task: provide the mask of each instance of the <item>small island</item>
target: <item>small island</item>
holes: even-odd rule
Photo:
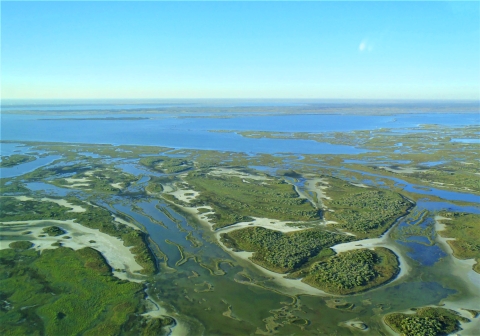
[[[385,323],[397,333],[406,336],[414,336],[418,335],[427,336],[448,335],[460,330],[461,330],[459,323],[462,322],[469,322],[469,320],[461,316],[453,310],[443,308],[431,307],[425,307],[423,308],[415,309],[413,313],[408,314],[400,313],[394,313],[386,315],[384,318]]]
[[[7,156],[2,156],[0,163],[0,168],[8,168],[16,166],[24,163],[31,162],[36,160],[36,157],[32,155],[14,154]]]

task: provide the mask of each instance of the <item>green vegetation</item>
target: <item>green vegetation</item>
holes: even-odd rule
[[[192,188],[201,193],[189,204],[199,206],[209,205],[213,208],[214,214],[208,215],[214,224],[213,229],[224,227],[239,222],[252,220],[251,217],[269,218],[281,220],[296,221],[309,221],[321,218],[319,212],[305,199],[299,197],[293,186],[279,179],[273,177],[263,180],[248,179],[235,176],[219,176],[206,173],[192,172],[184,179]]]
[[[2,156],[0,163],[0,168],[14,167],[15,166],[24,163],[30,162],[36,160],[36,157],[31,155],[13,154],[9,156]]]
[[[146,191],[151,194],[155,194],[163,192],[163,186],[161,182],[163,179],[156,177],[152,176],[149,181],[147,186],[145,188]]]
[[[179,158],[174,158],[163,156],[158,156],[156,157],[145,157],[140,159],[139,163],[153,170],[168,174],[173,173],[177,173],[185,171],[189,169],[193,166],[192,162]]]
[[[2,195],[8,193],[23,193],[28,191],[28,189],[20,182],[10,179],[5,178],[1,178],[0,181],[0,192]]]
[[[396,332],[404,336],[418,336],[416,335],[428,336],[447,335],[460,330],[459,322],[469,322],[469,320],[460,316],[454,311],[443,308],[426,307],[415,310],[415,314],[407,314],[397,313],[389,314],[384,317],[384,321]]]
[[[299,268],[311,259],[319,254],[323,251],[330,251],[329,247],[339,243],[347,242],[351,240],[351,236],[341,234],[337,234],[318,229],[311,229],[287,233],[267,229],[260,227],[253,227],[236,230],[228,233],[221,234],[221,241],[228,247],[238,250],[242,250],[253,252],[252,261],[266,268],[279,273],[284,273],[293,271]]]
[[[29,241],[16,241],[9,244],[9,246],[10,248],[18,250],[26,250],[32,247],[33,247],[33,243],[32,243]]]
[[[118,279],[112,276],[110,268],[99,252],[88,247],[75,251],[68,248],[61,247],[53,250],[45,250],[41,253],[32,249],[22,251],[11,249],[0,250],[0,282],[2,305],[0,311],[0,334],[5,335],[108,335],[129,334],[153,335],[166,333],[162,330],[164,325],[174,322],[169,318],[164,321],[147,320],[135,313],[142,311],[143,285]],[[138,330],[145,327],[150,333],[131,333],[132,328]]]
[[[51,219],[58,220],[65,220],[74,219],[79,223],[85,226],[121,239],[125,246],[132,246],[131,251],[134,255],[136,260],[143,268],[142,273],[147,274],[153,274],[156,269],[156,263],[154,258],[148,247],[147,238],[146,234],[141,231],[132,228],[124,224],[116,223],[110,213],[103,208],[85,203],[80,203],[74,198],[67,200],[75,205],[80,205],[87,210],[84,212],[70,212],[68,207],[61,206],[56,203],[33,200],[21,201],[13,197],[3,197],[0,212],[0,221],[12,221],[45,220]]]
[[[358,187],[351,184],[335,178],[328,178],[328,184],[327,195],[333,199],[326,200],[324,204],[335,212],[325,212],[325,218],[339,223],[334,225],[353,233],[360,238],[369,238],[378,236],[385,232],[399,217],[406,214],[413,204],[399,194],[388,190],[382,190]]]
[[[445,229],[438,232],[442,237],[455,238],[455,240],[447,240],[448,245],[449,244],[453,251],[454,256],[461,259],[475,259],[476,263],[472,268],[478,273],[480,273],[480,215],[476,214],[453,212],[441,212],[440,215],[445,217],[448,219],[440,221],[445,225]]]
[[[100,165],[96,165],[94,170],[84,171],[70,177],[72,180],[62,179],[56,179],[52,181],[53,184],[62,187],[66,187],[78,189],[85,189],[107,193],[117,193],[130,185],[138,179],[135,176],[124,172],[120,170],[106,166]],[[78,180],[78,182],[71,182],[73,180]]]
[[[399,264],[396,255],[388,249],[384,248],[377,248],[373,251],[366,249],[361,249],[344,252],[319,262],[313,264],[308,271],[308,275],[302,281],[327,292],[341,295],[356,293],[372,288],[376,287],[389,281],[399,272]]]
[[[52,226],[44,228],[43,227],[43,232],[47,233],[50,236],[57,236],[62,235],[66,233],[63,229],[57,226]]]

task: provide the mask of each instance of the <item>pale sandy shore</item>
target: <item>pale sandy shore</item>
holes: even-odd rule
[[[90,247],[100,252],[105,258],[110,266],[114,269],[122,269],[126,272],[112,272],[119,278],[134,281],[142,281],[142,276],[134,273],[143,269],[136,261],[129,247],[124,246],[122,240],[101,232],[99,230],[88,228],[72,220],[48,220],[38,220],[22,221],[4,222],[0,223],[5,239],[10,234],[20,234],[23,232],[32,231],[24,236],[34,244],[34,248],[41,251],[47,249],[54,249],[53,243],[61,242],[63,246],[71,248],[75,250],[85,247]],[[64,235],[52,237],[47,235],[44,237],[38,237],[43,234],[43,227],[55,225],[67,232]],[[0,245],[0,249],[5,249],[14,239],[10,240],[6,239]],[[64,239],[65,235],[71,237],[70,239]]]
[[[261,227],[272,230],[280,231],[285,233],[303,230],[305,229],[300,227],[294,226],[290,226],[286,224],[293,222],[289,221],[282,221],[273,219],[265,218],[252,217],[254,221],[248,222],[242,222],[231,225],[227,227],[216,230],[219,234],[222,233],[226,233],[238,229],[250,227]],[[300,225],[302,223],[297,223]]]
[[[169,328],[168,336],[186,336],[190,334],[189,330],[186,324],[182,321],[182,317],[175,313],[169,314],[167,310],[159,304],[150,297],[148,295],[145,299],[147,311],[140,315],[152,318],[161,318],[166,316],[170,316],[174,318],[176,322],[174,326]]]
[[[217,168],[212,170],[207,174],[219,176],[224,175],[229,175],[247,179],[258,180],[266,180],[270,179],[267,176],[263,175],[256,175],[243,172],[234,169],[228,168]]]
[[[373,249],[377,247],[382,247],[387,248],[395,253],[399,261],[399,266],[400,270],[396,277],[389,283],[395,282],[407,275],[411,268],[411,266],[407,263],[406,259],[403,255],[402,251],[386,241],[388,236],[385,234],[379,238],[375,238],[367,239],[345,243],[339,244],[332,247],[332,248],[336,253],[340,253],[352,250],[359,249],[365,249],[363,248]]]
[[[460,335],[480,335],[480,318],[474,319],[461,309],[467,309],[480,310],[480,274],[476,273],[472,268],[475,263],[475,259],[459,259],[453,256],[453,252],[450,246],[447,242],[449,240],[454,240],[454,238],[446,238],[437,233],[437,240],[442,247],[448,254],[447,261],[451,264],[450,273],[456,277],[458,281],[462,281],[466,289],[470,295],[459,300],[455,300],[455,296],[441,302],[445,305],[445,307],[459,312],[465,317],[469,318],[472,322],[468,323],[462,323],[461,325],[464,330],[457,333]],[[435,218],[435,230],[438,232],[444,230],[446,224],[440,223],[451,219],[437,215]]]
[[[254,263],[249,259],[253,253],[244,251],[239,252],[235,252],[225,246],[219,239],[219,233],[217,233],[217,238],[222,248],[235,258],[247,263],[247,264],[252,265],[259,271],[269,278],[276,284],[288,290],[288,294],[295,295],[303,294],[321,296],[335,296],[313,287],[307,284],[302,282],[301,279],[287,279],[284,274],[282,274],[270,271]]]
[[[65,182],[66,181],[69,183],[73,184],[75,183],[90,182],[90,179],[85,177],[81,178],[65,178]]]
[[[67,212],[72,212],[79,213],[84,212],[87,210],[86,209],[80,206],[70,203],[65,200],[61,199],[43,198],[39,199],[35,199],[30,197],[24,196],[15,196],[16,199],[23,202],[32,200],[46,202],[52,202],[56,204],[72,209]]]

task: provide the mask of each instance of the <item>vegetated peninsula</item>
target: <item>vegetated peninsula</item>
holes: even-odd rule
[[[389,326],[396,332],[402,335],[409,336],[423,335],[427,336],[448,335],[461,330],[459,322],[469,322],[469,320],[461,316],[456,312],[449,309],[434,307],[422,307],[424,308],[415,309],[410,313],[406,314],[402,313],[394,313],[386,315],[384,318],[385,323]]]
[[[476,214],[442,211],[439,215],[438,219],[443,225],[445,229],[438,231],[439,235],[446,238],[455,238],[446,240],[446,241],[452,249],[454,256],[460,259],[475,259],[476,262],[473,266],[473,270],[478,273],[480,273],[480,215]]]
[[[13,167],[23,163],[34,161],[36,158],[35,156],[31,155],[15,154],[11,154],[13,155],[6,156],[2,156],[0,163],[0,168],[4,168]]]

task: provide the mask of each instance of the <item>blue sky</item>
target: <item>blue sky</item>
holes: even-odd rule
[[[1,2],[1,71],[2,99],[49,98],[342,98],[365,99],[480,99],[480,2],[436,2],[101,2]]]

